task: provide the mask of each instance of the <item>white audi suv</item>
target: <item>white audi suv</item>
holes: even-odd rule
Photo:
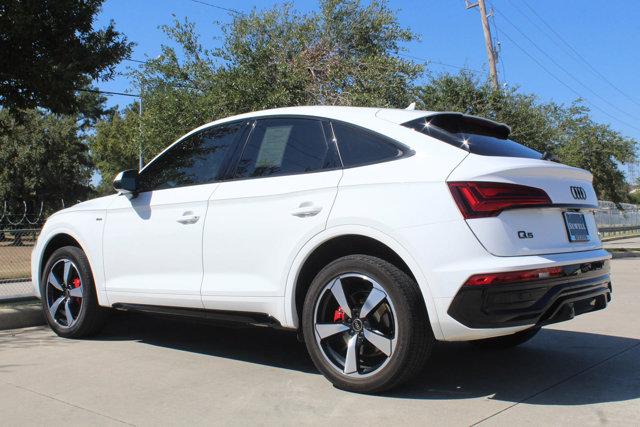
[[[409,110],[318,106],[285,108],[239,115],[206,124],[177,140],[142,169],[122,172],[113,181],[117,194],[77,204],[51,216],[41,232],[32,257],[32,278],[50,327],[61,337],[78,338],[98,332],[111,309],[144,311],[297,330],[317,368],[337,387],[358,392],[382,392],[411,378],[425,364],[435,341],[471,341],[487,347],[509,347],[525,342],[546,325],[606,307],[611,295],[608,254],[601,246],[592,212],[598,205],[590,172],[547,160],[547,156],[510,140],[509,126],[470,115]]]

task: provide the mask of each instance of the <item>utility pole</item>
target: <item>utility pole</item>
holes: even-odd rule
[[[139,95],[138,93],[139,101],[139,148],[139,167],[138,171],[141,171],[144,165],[143,144],[143,133],[142,135],[143,127],[143,122],[142,124],[143,116],[143,81],[141,76],[139,82]]]
[[[484,35],[486,50],[489,63],[491,80],[495,90],[499,90],[496,66],[496,53],[493,46],[489,24],[486,11],[485,0],[478,0],[474,3],[470,3],[469,0],[465,0],[467,10],[478,6],[480,12]]]
[[[139,171],[143,168],[144,164],[143,154],[142,139],[143,139],[142,132],[142,104],[143,100],[142,95],[142,89],[141,91],[139,101],[139,117],[140,121],[139,126]]]

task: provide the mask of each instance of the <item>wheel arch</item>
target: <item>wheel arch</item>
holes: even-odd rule
[[[425,278],[420,268],[405,248],[393,238],[377,230],[366,227],[336,227],[314,237],[298,254],[290,270],[285,293],[285,313],[288,326],[295,328],[299,328],[299,317],[305,297],[311,282],[317,273],[330,262],[343,256],[354,254],[361,254],[375,256],[386,260],[406,273],[417,282],[426,306],[432,328],[436,339],[442,335],[440,329],[434,301]]]
[[[108,300],[103,288],[102,272],[101,265],[95,265],[100,260],[94,259],[93,254],[87,250],[87,246],[81,237],[72,229],[66,226],[59,226],[49,229],[45,226],[43,233],[40,237],[43,241],[43,243],[38,242],[39,249],[33,254],[32,265],[32,279],[36,294],[40,298],[40,283],[47,261],[53,252],[58,249],[65,246],[74,246],[80,248],[85,254],[89,262],[93,277],[99,304],[103,306],[108,306]]]
[[[38,266],[38,280],[41,280],[44,270],[46,264],[51,255],[58,249],[67,246],[74,246],[84,250],[78,240],[69,234],[64,232],[60,232],[50,237],[45,244],[41,253]]]

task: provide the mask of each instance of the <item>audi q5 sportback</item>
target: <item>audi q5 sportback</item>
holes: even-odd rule
[[[606,307],[611,295],[608,254],[601,246],[592,212],[597,205],[590,172],[547,160],[545,155],[509,140],[509,126],[465,114],[387,109],[336,107],[295,107],[244,114],[208,123],[179,139],[141,169],[122,172],[113,181],[117,194],[81,203],[52,215],[43,229],[32,256],[32,277],[50,327],[61,337],[77,338],[98,332],[110,308],[172,314],[298,330],[317,368],[337,387],[360,392],[380,392],[411,378],[423,365],[436,341],[471,341],[489,347],[509,347],[525,342],[546,325]]]

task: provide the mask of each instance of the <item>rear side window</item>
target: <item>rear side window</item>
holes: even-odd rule
[[[475,154],[487,156],[519,157],[524,158],[541,159],[543,154],[507,138],[510,130],[505,126],[497,125],[492,122],[469,116],[464,116],[460,114],[444,114],[431,117],[425,117],[405,123],[402,125]]]
[[[339,163],[333,146],[327,142],[322,124],[319,120],[299,118],[275,118],[258,120],[244,149],[235,174],[236,178],[247,177],[261,177],[312,172],[338,167]]]
[[[377,163],[395,159],[404,155],[404,150],[394,141],[382,135],[354,126],[338,122],[332,122],[333,130],[336,138],[343,164],[347,167]]]
[[[242,129],[242,123],[222,125],[207,129],[190,136],[176,144],[147,166],[142,172],[140,178],[141,191],[150,191],[210,183],[215,181],[221,171],[221,167],[230,147],[239,135]]]

